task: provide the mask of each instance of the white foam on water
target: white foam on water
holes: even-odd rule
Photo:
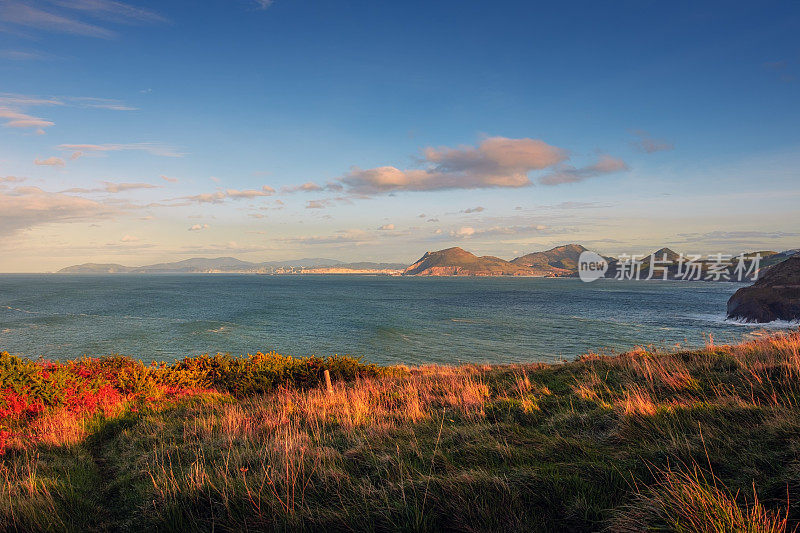
[[[720,324],[758,329],[791,329],[800,326],[800,321],[792,321],[778,320],[766,323],[748,322],[742,319],[732,319],[723,314],[692,314],[685,317],[713,323]]]

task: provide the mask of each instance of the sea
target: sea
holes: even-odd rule
[[[403,277],[336,275],[168,274],[63,275],[0,274],[0,350],[27,357],[60,360],[121,353],[144,361],[169,361],[205,353],[243,354],[272,351],[294,356],[348,354],[379,364],[476,363],[511,363],[567,361],[589,352],[612,354],[642,346],[669,349],[738,342],[764,333],[764,327],[725,320],[726,301],[743,283],[716,282],[599,280],[590,283],[564,278]],[[780,323],[767,326],[768,330],[798,327],[794,324]]]

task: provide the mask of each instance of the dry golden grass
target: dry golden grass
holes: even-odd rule
[[[594,355],[561,365],[458,366],[393,367],[369,377],[334,383],[334,390],[281,386],[270,393],[238,398],[211,393],[170,400],[168,406],[111,414],[105,424],[57,415],[40,418],[32,429],[43,435],[39,443],[89,454],[102,481],[86,481],[88,487],[101,486],[98,508],[119,508],[101,523],[121,529],[150,526],[168,530],[358,529],[379,530],[502,530],[616,528],[624,532],[655,524],[688,524],[688,531],[712,517],[723,531],[784,531],[800,517],[796,504],[797,462],[786,464],[800,449],[800,332],[760,337],[737,346],[710,345],[701,351],[664,353],[644,349],[614,357]],[[0,517],[37,527],[48,513],[63,517],[69,506],[65,479],[41,474],[43,462],[31,446],[19,448],[0,468],[0,497],[14,503],[0,506]],[[767,499],[744,498],[739,490],[757,485]],[[722,484],[722,479],[736,487],[731,493]],[[671,470],[670,464],[693,465]]]

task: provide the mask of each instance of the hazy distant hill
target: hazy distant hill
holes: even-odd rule
[[[117,264],[108,264],[86,263],[85,264],[70,266],[59,270],[58,273],[121,273],[132,272],[132,268]]]
[[[435,276],[458,275],[488,276],[501,275],[533,275],[535,271],[523,265],[518,265],[493,256],[477,256],[458,247],[454,247],[443,250],[425,253],[419,260],[404,271],[404,275],[420,275]]]
[[[136,272],[157,273],[182,272],[203,272],[214,271],[229,272],[247,270],[254,268],[257,264],[249,262],[242,261],[232,257],[222,257],[218,258],[194,258],[176,262],[155,264],[140,267],[135,269]]]
[[[384,270],[389,269],[402,270],[406,266],[392,263],[353,263],[347,264],[337,260],[322,258],[308,258],[293,260],[261,262],[259,263],[244,261],[231,257],[221,257],[219,258],[193,258],[181,261],[132,267],[116,264],[103,264],[89,263],[71,266],[61,269],[57,273],[81,273],[85,274],[118,273],[206,273],[210,272],[231,273],[272,273],[278,271],[328,267],[338,267],[342,269],[377,270]]]

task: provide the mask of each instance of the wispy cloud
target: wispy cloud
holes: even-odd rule
[[[595,202],[567,201],[556,204],[548,205],[541,205],[537,208],[544,209],[557,209],[562,210],[585,209],[611,207],[611,204]]]
[[[190,202],[201,203],[222,203],[226,197],[225,193],[221,191],[219,191],[212,193],[203,193],[195,195],[181,197],[177,199],[186,200]]]
[[[248,199],[257,197],[272,196],[276,191],[271,187],[265,185],[260,189],[239,190],[231,189],[227,189],[225,192],[227,197],[238,199]]]
[[[118,193],[132,190],[149,189],[158,188],[158,186],[147,183],[119,183],[104,181],[102,187],[89,189],[85,188],[72,188],[61,192],[70,193],[94,193],[98,192],[111,193]]]
[[[61,97],[61,100],[65,102],[68,105],[72,105],[78,107],[113,110],[116,111],[132,111],[137,110],[137,108],[123,103],[118,100],[105,98],[89,97]]]
[[[460,212],[460,213],[469,214],[477,213],[481,212],[485,210],[485,208],[481,206],[476,206],[478,207],[468,208],[461,211]]]
[[[637,130],[633,132],[638,138],[638,140],[631,143],[637,150],[647,153],[653,153],[661,151],[669,151],[674,149],[674,144],[666,141],[653,138],[645,131],[641,130]]]
[[[7,191],[0,190],[0,236],[6,236],[21,230],[48,224],[92,220],[103,217],[111,216],[119,211],[101,202],[68,194],[47,192],[38,187],[24,186],[19,186]]]
[[[30,108],[40,107],[61,106],[88,108],[96,108],[123,111],[136,109],[117,100],[91,97],[66,97],[23,95],[18,94],[2,93],[0,97],[0,119],[5,119],[4,126],[14,128],[33,129],[36,134],[45,134],[45,129],[56,125],[52,121],[31,114]]]
[[[0,119],[5,119],[4,126],[11,128],[16,128],[33,129],[38,134],[45,134],[45,128],[54,126],[54,122],[37,117],[0,105]],[[0,99],[0,104],[2,104],[2,99]]]
[[[323,190],[323,187],[315,183],[311,182],[307,182],[301,185],[291,186],[285,186],[281,188],[281,193],[307,192],[315,192]]]
[[[476,236],[506,236],[521,235],[546,232],[552,229],[543,224],[531,224],[529,225],[495,226],[484,228],[476,228],[469,226],[459,228],[450,232],[450,237],[461,238],[470,238]]]
[[[194,224],[187,230],[190,231],[199,231],[210,228],[209,224]]]
[[[391,224],[386,224],[382,225],[377,228],[380,231],[394,231],[395,229],[395,225],[390,223]]]
[[[254,0],[255,4],[258,9],[265,10],[272,6],[274,4],[274,0]]]
[[[8,25],[19,29],[52,32],[107,39],[115,37],[116,32],[97,22],[115,24],[137,24],[165,22],[164,17],[153,12],[132,6],[128,4],[112,0],[52,0],[48,3],[32,1],[0,0],[0,20]]]
[[[79,155],[75,158],[90,154],[102,154],[110,152],[129,151],[142,151],[153,155],[165,157],[183,157],[184,154],[177,151],[173,148],[168,146],[155,143],[123,143],[115,144],[111,144],[62,144],[57,147],[65,151],[72,151],[73,155],[77,154]]]
[[[161,175],[160,177],[161,179],[170,183],[175,183],[179,182],[179,178],[169,177],[165,175]]]
[[[76,18],[40,9],[19,1],[4,0],[0,12],[0,20],[9,24],[22,27],[61,33],[103,38],[111,38],[116,34],[109,30],[93,24],[83,22]]]
[[[236,200],[239,199],[249,199],[274,195],[275,191],[271,186],[264,185],[259,189],[239,190],[233,189],[221,190],[211,193],[203,193],[195,195],[186,196],[177,198],[179,200],[184,200],[195,203],[213,203],[215,204],[222,203],[228,198]]]
[[[130,24],[143,23],[159,23],[166,22],[166,18],[159,14],[121,2],[113,0],[49,0],[54,4],[67,9],[85,13],[89,15],[111,21]]]
[[[374,235],[369,232],[357,229],[350,229],[348,230],[340,230],[331,235],[319,236],[304,236],[278,239],[282,242],[302,244],[315,245],[348,244],[366,244],[375,241]]]
[[[539,178],[538,183],[550,186],[568,183],[580,182],[596,176],[628,170],[628,166],[623,160],[606,155],[602,155],[599,160],[595,163],[586,167],[578,168],[568,165],[562,165],[554,171]]]
[[[36,52],[21,50],[9,49],[0,50],[0,58],[15,61],[33,61],[46,59],[50,56]]]
[[[766,246],[765,241],[772,241],[790,238],[800,237],[800,233],[779,231],[760,231],[744,230],[722,231],[721,230],[702,233],[679,233],[680,242],[685,243],[698,243],[729,245],[739,244],[761,246]]]
[[[125,191],[141,189],[147,189],[158,188],[158,186],[147,183],[120,183],[104,182],[104,191],[111,193],[117,193]]]
[[[34,160],[34,164],[40,166],[64,167],[65,163],[63,159],[56,157],[50,157],[43,160],[38,158]]]

